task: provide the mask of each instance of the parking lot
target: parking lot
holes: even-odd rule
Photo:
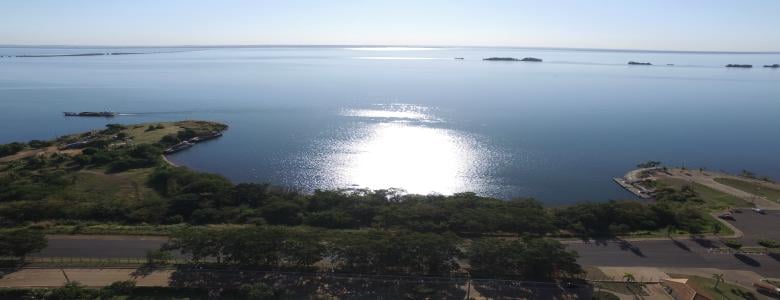
[[[749,209],[742,209],[740,213],[733,213],[734,220],[725,220],[727,221],[735,226],[745,234],[742,240],[745,246],[757,246],[760,239],[768,239],[780,241],[780,211],[767,211],[763,214],[757,213]]]

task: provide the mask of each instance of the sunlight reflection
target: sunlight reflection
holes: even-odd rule
[[[441,121],[427,114],[423,111],[411,109],[399,110],[364,109],[352,109],[341,112],[345,116],[370,118],[403,119],[418,121]]]
[[[368,140],[356,141],[348,150],[349,156],[342,172],[347,182],[361,187],[378,188],[398,187],[408,192],[425,194],[433,192],[450,194],[464,187],[469,170],[469,163],[473,156],[466,141],[447,130],[414,126],[401,123],[379,123],[370,128],[372,132]]]
[[[433,193],[448,194],[469,190],[480,190],[480,182],[479,169],[485,167],[486,153],[481,153],[474,138],[457,131],[434,127],[431,120],[442,121],[428,114],[428,108],[423,107],[393,104],[374,109],[346,110],[342,112],[342,116],[355,117],[363,125],[358,134],[351,135],[349,139],[335,146],[337,150],[332,152],[329,161],[335,162],[336,177],[342,186],[376,189],[397,188],[405,190],[410,193],[426,194]]]

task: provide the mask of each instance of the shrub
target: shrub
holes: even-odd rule
[[[158,265],[162,265],[167,264],[167,262],[173,258],[172,254],[170,252],[158,249],[156,250],[148,250],[146,253],[146,258],[147,264],[153,266]]]
[[[764,247],[769,248],[780,248],[780,243],[776,242],[778,241],[772,240],[763,239],[758,241],[758,244]]]
[[[722,243],[728,247],[734,249],[739,249],[743,246],[741,242],[734,240],[722,240]]]
[[[126,280],[124,281],[116,281],[105,287],[105,289],[115,294],[131,294],[136,285],[136,282],[132,280]]]
[[[35,149],[47,147],[51,146],[51,142],[39,140],[31,140],[28,144],[29,147]]]
[[[62,287],[52,290],[46,299],[68,300],[77,299],[93,299],[98,296],[96,291],[88,289],[78,282],[74,281],[67,283]]]
[[[119,133],[122,130],[126,128],[126,127],[119,124],[107,124],[105,130],[101,131],[102,134],[111,135]]]
[[[12,143],[8,144],[0,145],[0,157],[7,156],[15,154],[19,152],[25,148],[24,144],[20,143]]]
[[[255,300],[259,300],[276,299],[277,297],[273,288],[263,283],[259,283],[252,284],[246,284],[241,286],[240,290],[243,295],[246,299]]]

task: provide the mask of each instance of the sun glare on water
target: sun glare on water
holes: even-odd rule
[[[365,123],[363,134],[339,144],[337,150],[332,152],[331,161],[335,161],[339,185],[374,189],[397,188],[402,189],[409,193],[424,194],[435,193],[448,194],[477,188],[478,182],[477,170],[485,159],[478,149],[476,141],[468,135],[452,130],[434,127],[441,120],[427,113],[427,108],[401,105],[383,106],[379,109],[357,110],[347,110],[342,112],[342,116],[355,118],[357,122]]]

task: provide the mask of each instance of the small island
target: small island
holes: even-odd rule
[[[772,65],[764,65],[764,68],[780,68],[780,64],[774,64]]]
[[[649,62],[642,62],[630,61],[629,60],[628,65],[653,65]]]
[[[729,64],[725,66],[728,68],[752,68],[753,66],[749,64]]]
[[[488,58],[484,58],[483,60],[488,61],[513,61],[534,62],[543,62],[543,60],[538,58],[531,57],[527,57],[520,59],[515,58],[511,57],[492,57]]]

